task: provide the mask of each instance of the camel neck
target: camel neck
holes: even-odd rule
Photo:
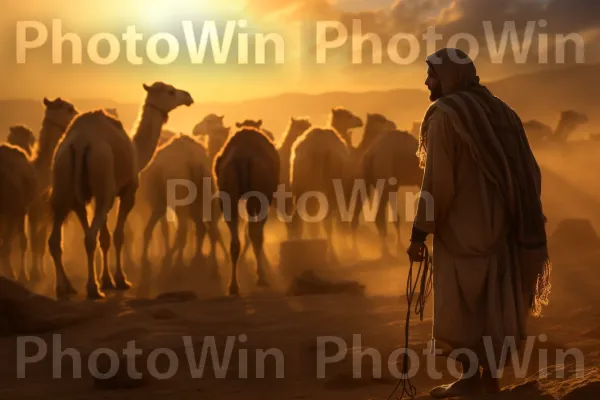
[[[279,148],[279,152],[282,153],[291,153],[291,150],[295,141],[298,137],[299,136],[297,131],[290,127],[283,137],[283,140],[280,147]]]
[[[359,144],[356,148],[356,150],[359,154],[363,154],[367,149],[375,140],[380,133],[374,130],[370,129],[365,129],[363,136]]]
[[[162,128],[166,121],[165,113],[153,106],[145,105],[142,109],[138,125],[133,138],[133,142],[137,153],[138,171],[143,170],[150,162],[157,148],[161,133]]]
[[[562,139],[566,140],[576,128],[576,125],[570,121],[565,120],[561,119],[558,123],[554,133],[554,137],[558,139]]]
[[[64,128],[60,126],[56,123],[47,119],[44,119],[40,133],[37,151],[33,161],[33,165],[38,176],[38,189],[44,191],[50,186],[52,161],[55,150],[64,132]]]
[[[346,143],[347,144],[348,148],[353,149],[352,141],[349,133],[349,129],[342,125],[334,118],[331,122],[331,126],[338,132]]]

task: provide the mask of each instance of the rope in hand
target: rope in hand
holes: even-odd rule
[[[407,308],[405,327],[405,351],[403,356],[402,375],[396,386],[386,400],[391,400],[401,388],[399,400],[403,399],[405,395],[412,399],[417,395],[416,388],[411,382],[408,374],[409,370],[409,356],[408,352],[409,346],[409,330],[410,318],[412,311],[412,306],[417,287],[420,286],[420,291],[416,300],[414,311],[420,317],[420,321],[423,321],[426,303],[432,292],[433,286],[432,260],[426,245],[424,243],[421,255],[422,256],[417,273],[413,284],[414,263],[411,259],[406,288]]]

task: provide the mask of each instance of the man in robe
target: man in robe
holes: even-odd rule
[[[436,346],[448,357],[453,350],[469,350],[477,359],[463,355],[452,357],[462,365],[463,375],[455,384],[434,388],[430,395],[436,399],[499,392],[495,371],[504,366],[493,366],[492,357],[498,362],[502,346],[526,340],[526,322],[529,314],[538,315],[548,299],[550,267],[546,242],[545,220],[541,204],[541,175],[518,115],[480,83],[473,63],[464,52],[454,49],[442,49],[427,58],[428,70],[427,85],[431,93],[432,104],[426,113],[420,132],[419,157],[424,176],[408,254],[412,262],[421,262],[424,257],[426,237],[433,234],[434,314],[433,335]]]

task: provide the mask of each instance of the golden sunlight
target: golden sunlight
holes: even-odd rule
[[[222,13],[238,12],[242,10],[245,4],[245,0],[227,0],[223,1],[205,0],[171,0],[167,1],[161,0],[131,0],[127,2],[114,4],[119,8],[119,12],[143,19],[151,23],[159,22],[174,15],[184,15],[190,19],[209,16],[213,17]]]

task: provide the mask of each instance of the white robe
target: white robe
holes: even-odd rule
[[[527,307],[522,298],[519,278],[512,273],[517,265],[514,248],[506,234],[509,222],[507,211],[496,186],[486,179],[482,171],[476,164],[460,134],[443,112],[437,109],[432,116],[427,129],[427,156],[422,187],[422,198],[418,206],[415,221],[416,227],[433,235],[434,309],[433,334],[437,347],[447,351],[466,348],[480,352],[484,337],[490,337],[496,352],[506,343],[505,338],[516,338],[516,343],[525,338],[526,332]]]

